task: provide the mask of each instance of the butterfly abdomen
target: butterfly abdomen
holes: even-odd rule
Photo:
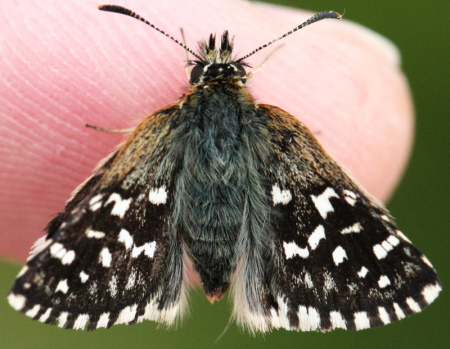
[[[246,98],[244,103],[239,103],[239,91],[246,92],[244,87],[235,86],[233,91],[225,90],[222,85],[209,84],[198,87],[194,97],[187,95],[181,115],[195,115],[195,118],[185,120],[190,126],[185,133],[183,167],[177,179],[177,188],[183,188],[177,195],[179,199],[179,225],[182,229],[187,250],[194,263],[194,267],[200,275],[205,293],[213,299],[220,298],[228,286],[230,278],[236,267],[236,246],[239,234],[245,228],[243,225],[246,206],[251,206],[253,185],[250,172],[256,173],[256,163],[247,140],[252,132],[259,133],[251,127],[243,127],[243,124],[249,125],[255,117],[256,104],[250,104]]]

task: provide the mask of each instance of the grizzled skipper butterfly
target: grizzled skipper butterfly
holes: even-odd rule
[[[342,17],[334,11],[319,13],[286,34],[238,59],[232,56],[233,46],[227,30],[223,34],[217,48],[215,34],[200,45],[200,53],[195,52],[133,12],[119,6],[105,5],[100,10],[120,13],[139,19],[173,40],[197,59],[188,62],[191,67],[189,88],[179,100],[153,113],[138,125],[125,144],[106,159],[97,172],[76,191],[62,212],[48,224],[45,236],[37,241],[27,264],[19,274],[8,297],[11,306],[36,320],[67,328],[92,330],[117,324],[135,324],[147,319],[171,325],[186,306],[187,264],[191,264],[199,275],[204,293],[211,302],[222,298],[230,285],[234,306],[233,315],[237,323],[253,332],[283,327],[288,330],[362,329],[384,325],[421,311],[437,297],[441,287],[432,265],[397,228],[385,208],[367,193],[328,155],[308,129],[287,112],[274,106],[258,104],[249,92],[245,59],[267,46],[308,25],[323,19]]]

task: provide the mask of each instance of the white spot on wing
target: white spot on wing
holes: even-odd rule
[[[389,217],[385,215],[381,215],[380,217],[384,220],[388,222],[390,222],[390,221]]]
[[[362,266],[361,270],[358,272],[357,273],[360,278],[365,278],[366,274],[367,276],[368,270],[366,267]]]
[[[299,326],[300,330],[305,331],[309,331],[310,328],[308,322],[308,315],[307,308],[304,306],[299,306],[298,319],[299,317]]]
[[[324,290],[328,291],[334,289],[336,289],[336,284],[333,277],[332,278],[331,273],[327,272],[326,271],[323,275],[324,283]]]
[[[97,210],[102,206],[102,202],[97,202],[99,203],[96,203],[92,205],[89,207],[91,211],[95,212]]]
[[[136,315],[137,308],[137,304],[135,304],[135,305],[124,308],[120,313],[118,318],[115,323],[115,324],[119,324],[128,323],[131,321],[133,321]]]
[[[355,224],[349,227],[345,228],[341,230],[341,234],[359,233],[363,228],[362,227],[360,223],[355,223]]]
[[[122,199],[120,195],[116,193],[112,193],[114,194],[111,194],[108,200],[106,201],[105,206],[112,202],[116,203],[115,204],[111,212],[112,215],[120,216],[118,217],[123,218],[130,205],[132,201],[132,198],[126,199]]]
[[[288,243],[284,242],[283,245],[285,252],[286,258],[288,259],[292,258],[296,255],[298,255],[303,258],[307,258],[309,255],[309,251],[307,247],[303,248],[301,248],[295,244],[295,242]]]
[[[62,244],[58,243],[54,243],[50,248],[50,254],[52,257],[56,257],[60,251],[64,249],[64,251],[63,255],[65,254],[65,250]]]
[[[360,330],[370,328],[370,322],[366,312],[358,312],[354,314],[355,320],[354,319],[356,330]]]
[[[406,299],[406,302],[412,311],[413,310],[415,312],[420,312],[421,310],[421,309],[418,303],[414,301],[411,297],[410,297]]]
[[[358,198],[357,197],[355,193],[349,190],[344,190],[344,193],[345,195],[354,199]]]
[[[28,266],[24,266],[21,270],[17,276],[17,278],[19,278],[25,274],[28,270]]]
[[[352,205],[353,207],[356,202],[356,200],[352,198],[348,197],[345,197],[345,199],[349,205],[350,203],[351,207]]]
[[[339,198],[337,194],[333,189],[329,187],[323,193],[318,196],[311,195],[311,197],[314,203],[316,208],[324,219],[326,219],[328,213],[330,212],[334,212],[334,210],[330,202],[330,198],[334,197]]]
[[[318,312],[315,308],[311,307],[308,308],[309,324],[311,329],[311,330],[315,330],[319,328],[320,326],[320,316]]]
[[[144,252],[145,256],[146,254],[149,258],[153,258],[156,247],[156,241],[154,241],[150,243],[146,243],[140,247],[134,246],[132,251],[131,253],[131,257],[136,258],[143,252]]]
[[[108,249],[106,247],[101,250],[99,257],[99,262],[105,267],[109,267],[111,266],[112,256]]]
[[[353,207],[356,202],[356,194],[351,191],[347,190],[344,190],[345,200]]]
[[[99,209],[100,208],[102,204],[101,200],[103,197],[103,195],[99,194],[95,196],[89,201],[90,209],[91,211],[95,211]]]
[[[422,261],[428,265],[429,267],[434,268],[433,266],[426,256],[422,255],[421,257]]]
[[[384,324],[389,324],[391,322],[389,316],[389,315],[384,307],[378,307],[379,316],[381,320]]]
[[[393,304],[395,311],[396,314],[398,319],[400,320],[404,318],[405,318],[405,314],[404,313],[398,304],[394,302]]]
[[[389,236],[389,237],[380,244],[376,244],[373,248],[374,253],[378,259],[382,259],[386,257],[388,252],[390,252],[396,246],[400,243],[399,239],[392,235]]]
[[[180,308],[178,304],[172,307],[161,310],[159,308],[159,302],[154,298],[149,301],[145,308],[143,316],[138,316],[137,323],[141,322],[145,319],[152,320],[164,321],[168,324],[172,323],[175,319],[178,313],[179,308]]]
[[[380,288],[384,288],[391,284],[390,279],[385,275],[381,275],[378,281],[378,284]]]
[[[272,186],[272,192],[271,192],[273,200],[273,204],[275,205],[280,203],[284,205],[288,204],[292,199],[292,195],[290,191],[291,190],[281,190],[279,186],[276,184]]]
[[[299,320],[299,324],[300,330],[305,331],[313,331],[319,328],[320,324],[320,316],[316,309],[312,307],[307,308],[304,306],[299,306],[298,316]]]
[[[409,243],[411,243],[412,244],[411,240],[408,239],[401,231],[397,230],[396,229],[396,234],[401,238]]]
[[[89,279],[89,275],[87,274],[83,271],[81,271],[79,275],[80,278],[82,283],[84,283]]]
[[[428,304],[432,303],[437,297],[440,291],[441,291],[441,287],[437,284],[435,285],[429,285],[425,286],[422,292],[422,294],[425,300]]]
[[[65,280],[60,281],[57,286],[55,290],[55,293],[59,291],[60,291],[65,294],[66,294],[69,288],[67,281],[67,279],[63,279]]]
[[[333,328],[334,329],[339,328],[346,329],[346,322],[343,318],[341,313],[338,311],[333,311],[331,312],[330,313],[330,318]]]
[[[96,329],[104,327],[105,329],[107,326],[109,321],[109,317],[110,313],[103,313],[100,317],[97,324],[97,325]]]
[[[133,239],[128,231],[124,229],[122,229],[119,234],[119,236],[118,241],[124,243],[125,246],[128,251],[133,245]]]
[[[288,316],[287,317],[288,308],[287,304],[282,297],[278,296],[277,297],[278,308],[278,312],[273,308],[271,309],[272,321],[272,325],[277,328],[281,327],[286,329],[290,329],[290,326]]]
[[[67,312],[62,312],[58,318],[57,317],[57,321],[59,321],[58,327],[62,328],[63,327],[64,327],[67,321],[67,320],[69,313]]]
[[[26,298],[22,295],[10,293],[8,296],[8,301],[11,307],[18,311],[22,310],[24,307],[26,302]]]
[[[135,284],[137,273],[136,269],[135,271],[134,269],[129,276],[128,279],[127,284],[125,288],[127,290],[129,290],[133,288]]]
[[[73,261],[75,258],[75,251],[71,250],[69,252],[68,250],[62,259],[61,258],[61,263],[64,265],[70,265]]]
[[[34,318],[38,313],[41,307],[41,306],[37,304],[31,309],[29,310],[24,314],[32,318]]]
[[[386,240],[382,242],[381,245],[386,251],[387,252],[388,252],[392,250],[393,250],[393,246],[387,241]]]
[[[396,237],[393,235],[391,235],[385,240],[394,247],[398,245],[400,242],[400,240]]]
[[[89,320],[89,316],[86,314],[80,314],[76,319],[74,323],[73,329],[84,329],[86,325],[88,320]]]
[[[100,239],[106,236],[104,232],[96,231],[89,229],[87,229],[85,233],[88,238],[91,238]]]
[[[375,244],[373,248],[374,253],[379,260],[380,260],[386,257],[387,256],[387,252],[386,251],[380,244]]]
[[[43,322],[41,323],[45,323],[49,317],[52,311],[52,308],[47,308],[46,312],[43,314],[41,316],[38,321]]]
[[[318,225],[316,229],[313,232],[308,239],[308,242],[311,248],[311,250],[315,250],[317,247],[321,239],[326,239],[324,227],[322,225]]]
[[[334,251],[332,255],[333,255],[333,259],[336,266],[343,262],[345,260],[343,259],[348,259],[346,252],[341,246],[338,246]]]
[[[166,188],[167,187],[163,186],[159,188],[151,189],[149,192],[149,201],[154,204],[157,205],[161,204],[165,204],[167,201],[168,194],[167,193]]]
[[[67,251],[65,248],[63,248],[59,250],[54,256],[56,258],[61,260],[63,258]]]
[[[109,289],[111,296],[112,297],[114,298],[117,294],[118,291],[117,286],[117,278],[114,274],[109,282]]]
[[[68,251],[64,248],[62,244],[58,243],[54,243],[50,248],[50,255],[55,258],[60,259],[62,264],[71,264],[73,261],[75,257],[75,251],[72,250]]]

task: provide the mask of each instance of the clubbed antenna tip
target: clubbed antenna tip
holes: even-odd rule
[[[315,15],[306,21],[290,31],[279,37],[258,48],[246,55],[240,58],[237,62],[242,61],[259,51],[276,42],[309,25],[324,19],[341,19],[342,15],[334,11],[324,11]]]
[[[187,51],[197,58],[201,60],[203,58],[184,44],[180,42],[172,36],[166,33],[136,13],[126,8],[120,6],[114,5],[100,5],[98,8],[99,10],[104,11],[117,13],[129,16],[137,19],[145,23],[154,29],[167,37],[182,47]]]

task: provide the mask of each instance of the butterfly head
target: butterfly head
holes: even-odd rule
[[[216,38],[215,34],[211,34],[208,41],[200,42],[200,54],[203,59],[196,61],[191,61],[190,64],[194,66],[191,72],[191,76],[190,80],[191,84],[196,85],[208,82],[231,80],[235,80],[241,84],[245,84],[247,78],[247,74],[244,68],[247,64],[243,62],[235,60],[232,55],[233,45],[233,41],[229,37],[228,31],[224,31],[223,36],[222,34],[220,47],[216,49]]]
[[[216,38],[214,34],[211,34],[208,42],[205,41],[200,43],[200,54],[196,53],[184,44],[146,20],[134,12],[121,6],[111,5],[102,5],[98,8],[103,11],[114,12],[129,16],[137,19],[143,22],[184,48],[186,52],[191,54],[199,60],[188,61],[188,65],[194,66],[191,72],[190,81],[191,85],[197,85],[214,82],[234,82],[244,86],[248,78],[244,67],[251,67],[243,61],[263,49],[302,28],[315,22],[328,18],[340,19],[342,16],[336,12],[332,11],[327,11],[319,13],[290,31],[279,37],[270,41],[238,59],[232,57],[233,44],[233,40],[229,38],[228,31],[224,31],[221,40],[220,48],[216,49]]]

